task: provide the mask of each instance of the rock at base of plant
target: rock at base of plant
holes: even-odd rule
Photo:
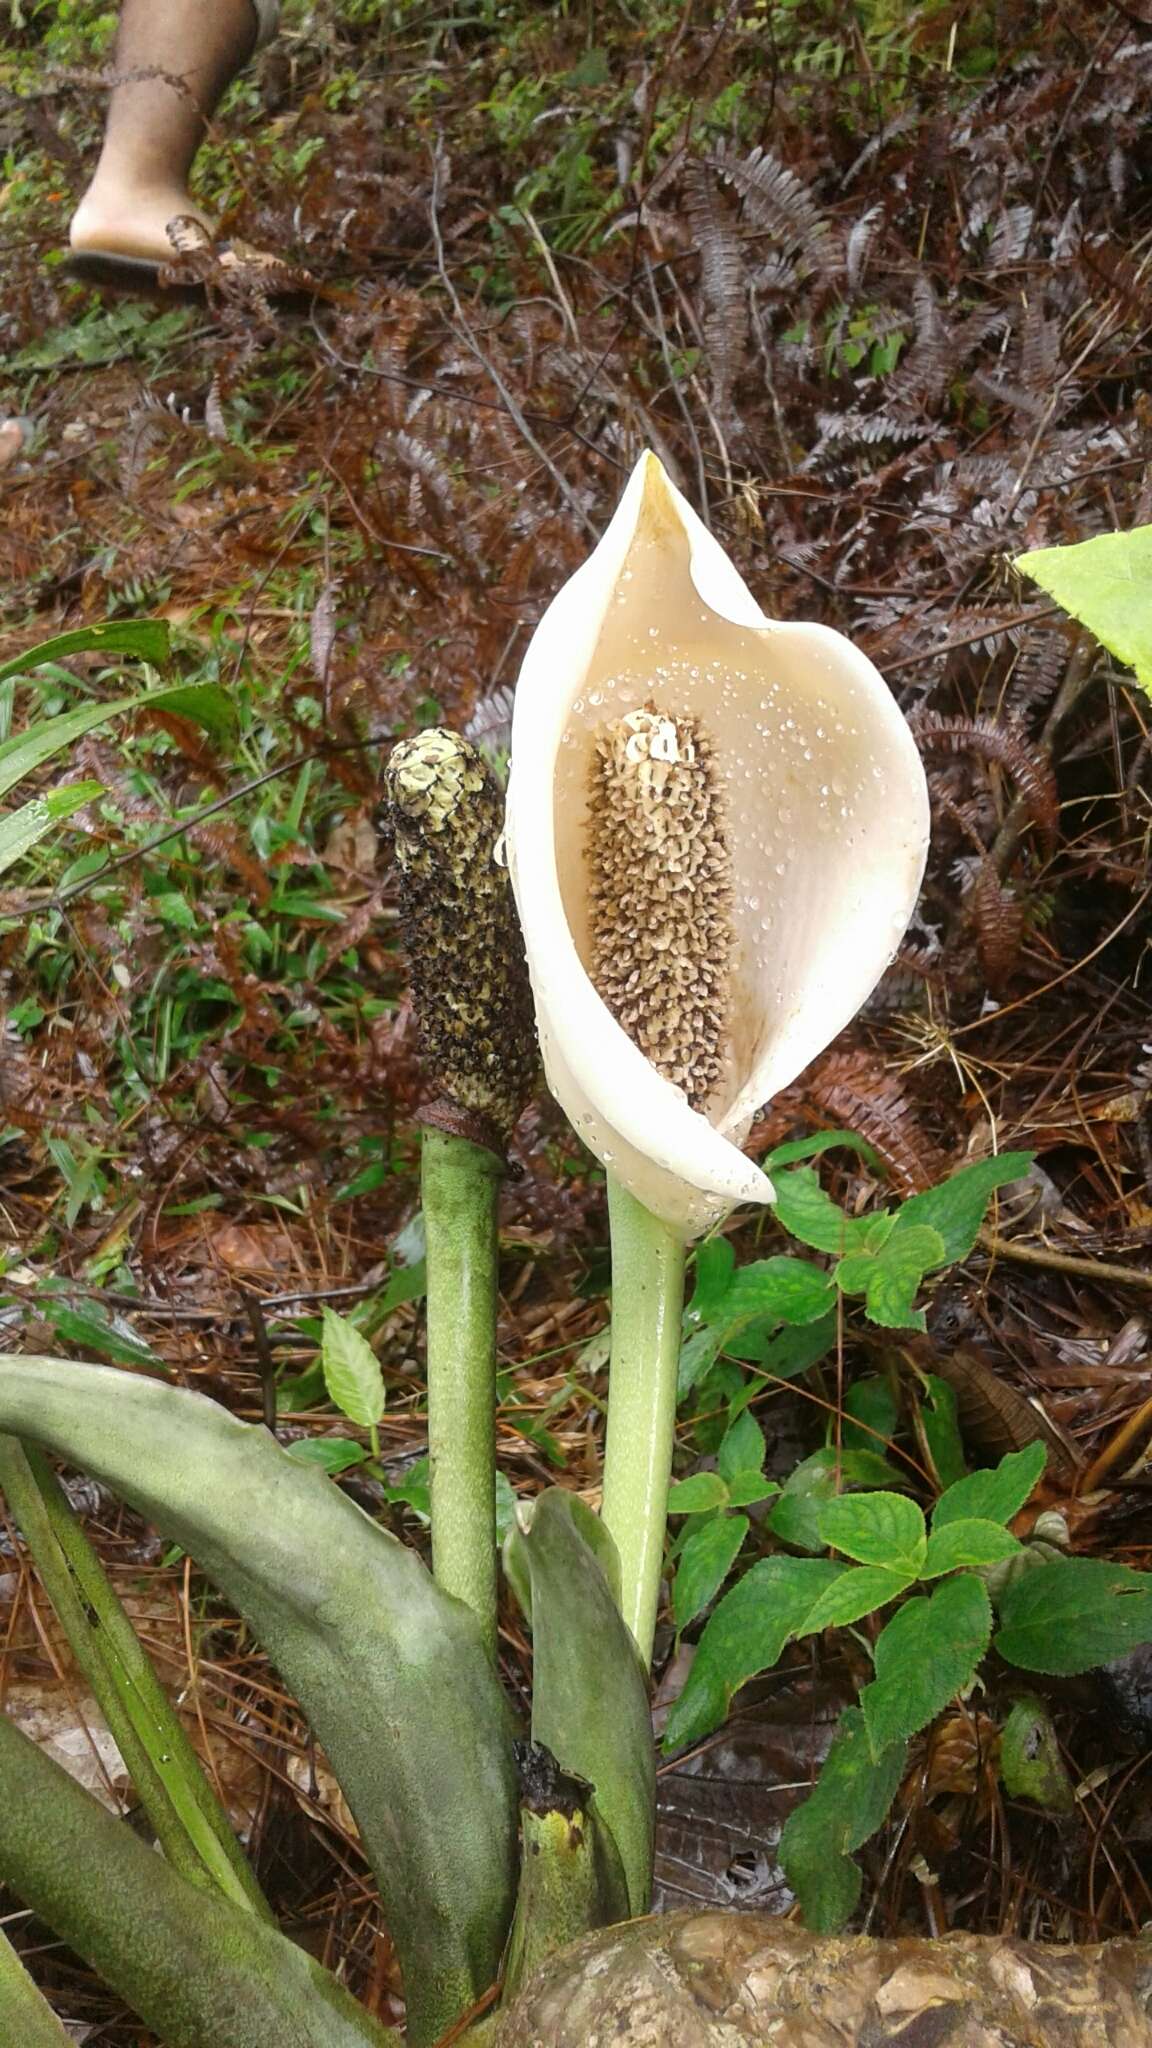
[[[938,1940],[816,1936],[771,1915],[698,1913],[633,1922],[597,1933],[554,1958],[531,1982],[496,2034],[498,2048],[851,2048],[1081,2048],[1152,2048],[1152,1944],[1134,1940],[1064,1946],[958,1934]]]

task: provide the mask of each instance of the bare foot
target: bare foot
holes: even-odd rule
[[[72,218],[69,231],[70,248],[77,254],[108,254],[159,263],[174,261],[175,251],[166,229],[169,222],[180,216],[190,217],[200,222],[210,238],[214,231],[210,218],[195,204],[181,187],[113,192],[102,190],[98,179],[88,189]]]

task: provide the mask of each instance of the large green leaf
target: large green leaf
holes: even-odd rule
[[[930,1598],[914,1597],[896,1613],[877,1640],[874,1651],[876,1678],[861,1694],[861,1703],[873,1752],[877,1756],[891,1744],[901,1743],[924,1728],[971,1680],[991,1638],[991,1608],[983,1582],[970,1572],[946,1580]]]
[[[593,1788],[590,1810],[617,1850],[627,1888],[627,1909],[636,1914],[649,1911],[655,1814],[655,1762],[646,1674],[631,1635],[619,1612],[611,1576],[601,1561],[611,1540],[599,1519],[570,1491],[554,1487],[539,1495],[532,1507],[528,1529],[516,1526],[505,1543],[514,1586],[528,1585],[533,1641],[532,1737],[555,1757],[562,1770],[586,1780]]]
[[[783,1226],[792,1236],[821,1251],[840,1254],[867,1248],[867,1235],[875,1217],[850,1218],[824,1191],[814,1170],[804,1165],[774,1176],[776,1216]]]
[[[1034,1157],[1032,1152],[1020,1151],[995,1155],[963,1168],[936,1186],[905,1201],[896,1215],[897,1236],[924,1225],[939,1233],[944,1245],[936,1264],[953,1263],[967,1256],[973,1247],[993,1192],[1026,1175]]]
[[[289,1458],[263,1428],[241,1423],[202,1395],[108,1368],[37,1356],[0,1360],[0,1428],[31,1438],[93,1473],[189,1552],[243,1613],[304,1708],[357,1820],[405,1973],[411,2048],[423,2048],[494,1981],[513,1903],[517,1792],[505,1703],[470,1611],[441,1592],[417,1556],[375,1524],[318,1470]]]
[[[704,1610],[722,1585],[743,1544],[749,1526],[748,1517],[739,1514],[718,1516],[690,1533],[680,1552],[673,1589],[673,1617],[677,1630],[682,1630]]]
[[[862,1876],[849,1852],[863,1845],[884,1820],[903,1776],[907,1745],[895,1743],[878,1757],[873,1755],[861,1710],[849,1707],[843,1715],[814,1791],[786,1822],[780,1841],[780,1858],[786,1874],[797,1895],[807,1926],[817,1933],[834,1933],[842,1926],[858,1902]]]
[[[730,1324],[749,1316],[766,1316],[786,1324],[803,1325],[813,1323],[826,1314],[836,1298],[830,1277],[812,1262],[781,1255],[773,1257],[736,1269],[720,1307],[720,1320]]]
[[[882,1567],[913,1577],[917,1575],[925,1557],[926,1539],[923,1513],[915,1503],[900,1494],[879,1490],[871,1492],[841,1495],[826,1502],[819,1511],[818,1524],[820,1536],[825,1543],[861,1564]]]
[[[1005,1660],[1027,1670],[1061,1676],[1086,1671],[1152,1640],[1152,1576],[1100,1560],[1080,1557],[1052,1561],[1037,1566],[1010,1584],[1000,1603],[1000,1628],[994,1646]]]
[[[1152,526],[1147,525],[1125,532],[1102,535],[1077,544],[1031,551],[1015,558],[1015,568],[1033,580],[1124,663],[1133,667],[1143,688],[1152,691]]]
[[[751,1567],[719,1604],[705,1627],[686,1683],[669,1716],[663,1746],[670,1751],[702,1737],[723,1721],[733,1694],[746,1680],[776,1665],[789,1639],[803,1630],[808,1615],[826,1589],[849,1568],[825,1559],[766,1558]]]
[[[0,1713],[0,1878],[125,2000],[170,2048],[400,2048],[398,2036],[373,2021],[331,1975],[272,1925],[189,1883],[122,1821],[115,1818],[7,1718]],[[38,2048],[36,2034],[4,2032],[5,2048]]]
[[[937,1531],[954,1522],[976,1519],[1005,1524],[1025,1505],[1044,1469],[1047,1453],[1042,1442],[1036,1442],[1019,1451],[1006,1454],[995,1468],[978,1470],[956,1481],[940,1496],[933,1513],[933,1530]]]

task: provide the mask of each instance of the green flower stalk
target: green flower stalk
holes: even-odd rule
[[[496,1644],[495,1391],[498,1252],[497,1208],[505,1145],[535,1081],[538,1055],[524,951],[508,879],[497,855],[503,823],[503,797],[477,748],[451,731],[435,728],[395,747],[385,772],[413,994],[436,1098],[423,1112],[422,1196],[427,1242],[427,1362],[433,1566],[439,1585],[472,1607],[493,1656]]]

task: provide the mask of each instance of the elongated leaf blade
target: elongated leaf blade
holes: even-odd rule
[[[245,1615],[304,1709],[355,1815],[405,1972],[411,2048],[424,2048],[495,1980],[513,1904],[518,1793],[505,1704],[470,1610],[441,1593],[418,1557],[363,1514],[318,1469],[292,1460],[260,1427],[244,1424],[201,1395],[115,1369],[41,1357],[0,1360],[0,1428],[31,1438],[94,1474],[187,1551]]]
[[[225,692],[213,684],[166,688],[85,705],[42,722],[0,744],[0,798],[44,762],[64,750],[89,731],[130,711],[169,711],[199,724],[216,737],[227,738],[234,726],[234,713]]]
[[[813,1792],[787,1821],[780,1840],[781,1862],[800,1902],[807,1926],[820,1933],[836,1933],[853,1910],[861,1892],[861,1873],[849,1853],[864,1844],[885,1819],[904,1773],[906,1744],[895,1743],[878,1758],[872,1753],[863,1716],[858,1708],[849,1708],[843,1716]]]
[[[809,1613],[826,1589],[850,1569],[827,1559],[772,1557],[755,1564],[720,1602],[704,1629],[686,1684],[670,1714],[664,1740],[665,1751],[699,1739],[723,1721],[733,1694],[748,1679],[775,1666],[791,1636],[802,1632]]]
[[[63,787],[32,799],[14,812],[0,819],[0,874],[16,863],[59,822],[102,793],[103,785],[93,780]]]
[[[607,1830],[623,1869],[631,1913],[648,1912],[651,1892],[655,1805],[655,1759],[646,1674],[631,1635],[619,1613],[610,1577],[600,1560],[610,1539],[598,1518],[571,1492],[553,1487],[536,1498],[527,1532],[518,1525],[506,1540],[513,1584],[529,1581],[533,1644],[532,1739],[549,1749],[563,1770],[592,1784],[591,1813]]]
[[[159,666],[169,653],[169,626],[164,620],[124,620],[106,622],[69,631],[32,646],[0,666],[0,682],[27,675],[40,665],[82,652],[131,655]]]
[[[186,1881],[128,1827],[108,1812],[42,1750],[0,1713],[0,1798],[5,1821],[0,1834],[0,1877],[114,1988],[172,2048],[401,2048],[397,2035],[378,2026],[331,1975],[269,1923]],[[6,2048],[27,2048],[37,2037],[5,2033]]]

